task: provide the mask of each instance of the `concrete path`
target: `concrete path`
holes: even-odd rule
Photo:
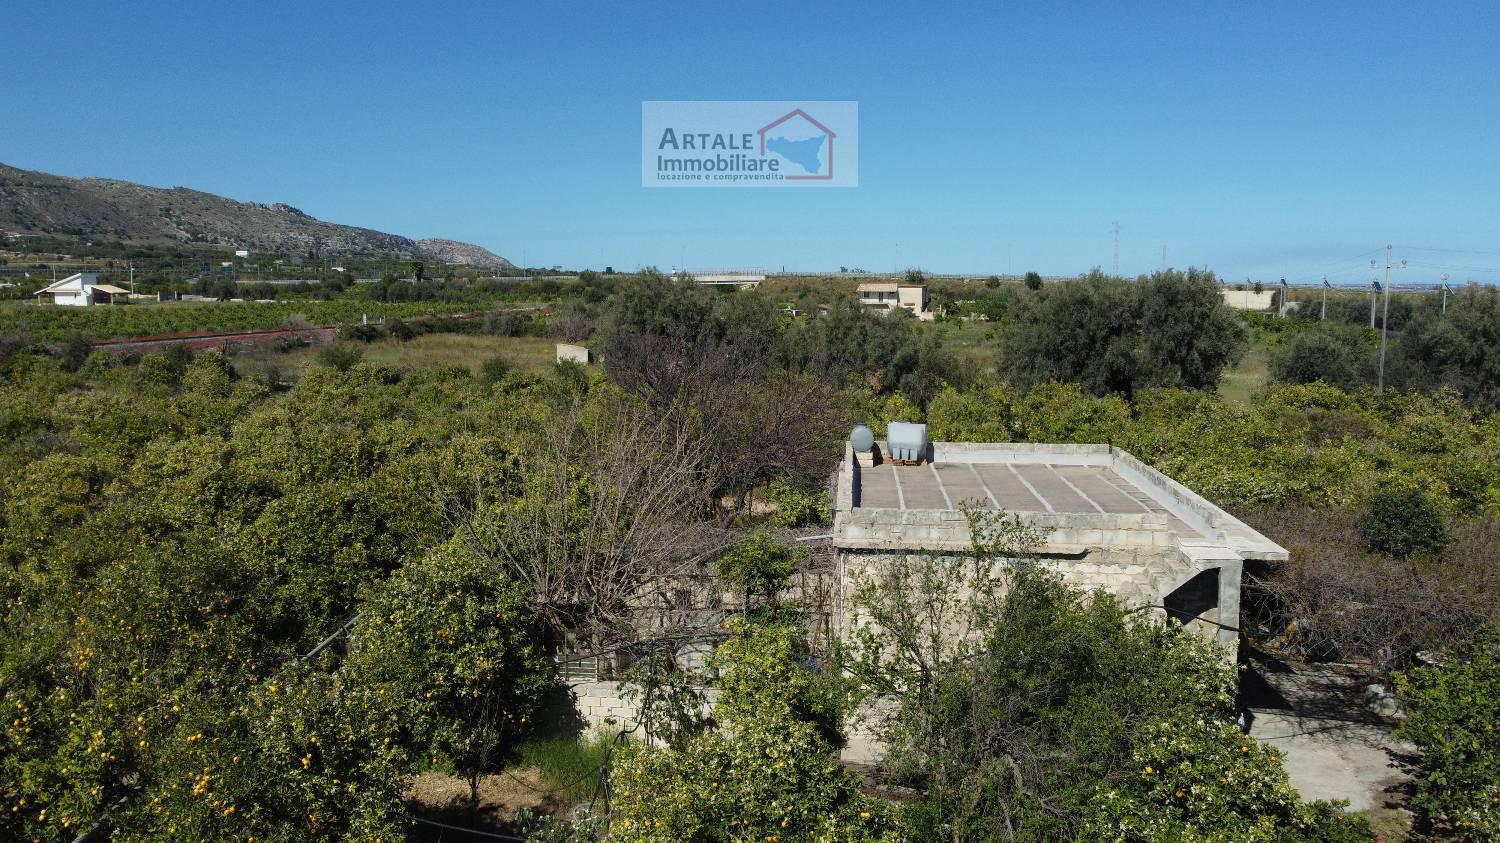
[[[1292,783],[1305,800],[1346,800],[1349,804],[1348,810],[1358,812],[1390,807],[1410,779],[1392,758],[1392,750],[1398,749],[1384,728],[1367,724],[1301,717],[1273,711],[1257,712],[1251,731],[1252,736],[1280,750],[1285,756],[1284,764]]]
[[[1333,666],[1297,664],[1280,661],[1254,652],[1242,678],[1242,703],[1251,711],[1251,735],[1280,750],[1285,756],[1285,767],[1292,782],[1304,799],[1346,800],[1354,812],[1394,810],[1404,806],[1411,781],[1408,771],[1415,748],[1395,742],[1391,736],[1395,723],[1374,713],[1363,703],[1364,680],[1355,672]]]

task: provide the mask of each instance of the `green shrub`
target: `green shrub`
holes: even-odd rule
[[[750,595],[763,594],[769,599],[784,585],[792,572],[796,555],[793,549],[777,542],[764,533],[757,533],[724,553],[716,563],[717,576],[746,600],[746,607]]]
[[[141,358],[137,368],[137,377],[146,383],[174,388],[180,383],[182,372],[176,369],[166,355],[159,353],[147,353]]]
[[[347,371],[362,360],[363,353],[359,348],[345,344],[331,344],[322,349],[318,355],[318,359],[321,364],[343,372]]]
[[[774,522],[783,527],[798,527],[815,524],[825,524],[831,521],[831,500],[825,490],[805,490],[783,481],[778,481],[768,486],[763,498],[776,507]]]
[[[1422,747],[1421,773],[1413,803],[1432,819],[1451,825],[1460,840],[1500,841],[1500,729],[1500,659],[1496,659],[1500,641],[1500,631],[1490,627],[1480,631],[1466,648],[1450,655],[1446,663],[1436,667],[1421,667],[1396,676],[1397,695],[1409,713],[1406,722],[1395,732],[1397,737]]]
[[[356,340],[367,343],[371,342],[382,337],[383,333],[379,326],[368,324],[357,324],[345,329],[344,334],[350,339]]]
[[[386,323],[386,331],[389,336],[403,342],[413,339],[417,334],[416,329],[410,324],[400,319],[393,318]]]
[[[75,332],[68,335],[63,341],[59,350],[59,356],[66,371],[77,372],[87,360],[93,350],[93,338],[84,334]]]
[[[1403,559],[1416,555],[1440,555],[1449,545],[1452,539],[1443,514],[1434,501],[1419,488],[1397,488],[1379,491],[1372,499],[1359,525],[1361,535],[1369,549]]]
[[[480,365],[479,380],[481,384],[490,385],[502,380],[513,371],[513,367],[509,359],[501,354],[496,354],[487,359]]]
[[[730,622],[731,638],[716,651],[711,661],[720,672],[723,691],[715,707],[715,718],[731,728],[695,736],[680,750],[632,744],[622,748],[611,767],[615,783],[614,820],[609,840],[652,841],[804,841],[821,840],[854,843],[903,839],[893,807],[860,793],[860,777],[839,764],[827,730],[843,709],[827,691],[832,682],[809,669],[805,641],[796,624],[735,620]]]

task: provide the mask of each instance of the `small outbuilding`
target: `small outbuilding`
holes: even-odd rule
[[[586,365],[591,362],[590,350],[586,347],[580,345],[559,343],[556,346],[556,362],[560,363],[569,362]]]

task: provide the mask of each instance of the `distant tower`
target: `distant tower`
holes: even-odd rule
[[[1167,268],[1167,245],[1163,243],[1162,250],[1161,270],[1165,272]]]
[[[1112,224],[1113,234],[1113,266],[1112,273],[1117,276],[1119,275],[1119,240],[1120,226],[1117,220]]]

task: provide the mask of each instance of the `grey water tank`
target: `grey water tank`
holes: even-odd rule
[[[887,430],[887,450],[892,459],[907,461],[918,461],[926,458],[928,441],[925,424],[894,421],[889,424]]]
[[[862,424],[854,426],[849,438],[850,446],[858,453],[869,453],[874,446],[874,435],[870,428]]]

